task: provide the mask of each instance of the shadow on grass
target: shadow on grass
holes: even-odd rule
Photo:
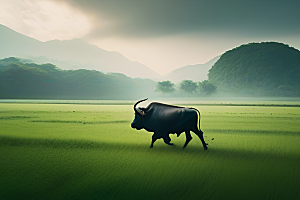
[[[34,118],[36,117],[26,116],[2,116],[1,118],[0,116],[0,120],[8,120],[23,119]]]
[[[263,134],[270,135],[268,134],[292,135],[296,135],[300,136],[300,132],[298,131],[289,131],[265,130],[253,130],[235,129],[207,129],[206,128],[205,133],[226,133],[231,134],[236,133],[238,134],[243,133],[260,134],[260,135]]]
[[[132,121],[126,120],[110,121],[75,121],[59,120],[33,120],[31,121],[27,121],[30,122],[34,122],[51,123],[74,123],[91,124],[105,124],[122,123],[129,123]]]
[[[36,147],[51,148],[70,149],[68,150],[77,149],[89,149],[103,151],[114,151],[118,150],[123,151],[136,151],[140,153],[155,153],[173,155],[184,155],[201,156],[212,157],[222,159],[240,159],[244,160],[251,159],[255,159],[259,158],[262,159],[266,158],[271,159],[278,159],[282,161],[293,162],[298,160],[299,156],[298,152],[286,154],[281,154],[280,152],[260,151],[256,151],[244,149],[227,149],[215,147],[210,147],[205,151],[201,144],[194,146],[189,146],[185,149],[178,145],[175,146],[161,145],[154,146],[154,148],[149,148],[149,146],[144,144],[103,142],[99,141],[96,142],[87,140],[49,139],[41,139],[6,137],[0,137],[0,146],[4,146],[19,147],[23,146],[35,148]]]

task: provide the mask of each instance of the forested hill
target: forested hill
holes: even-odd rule
[[[211,82],[218,86],[219,89],[229,92],[241,94],[254,95],[291,96],[300,96],[300,51],[285,44],[273,42],[265,42],[261,43],[253,43],[242,45],[229,51],[225,52],[209,71],[208,77]]]
[[[94,70],[87,70],[83,69],[77,70],[62,70],[51,64],[38,64],[32,63],[28,60],[11,57],[0,60],[0,98],[27,98],[50,99],[135,99],[147,97],[154,93],[156,83],[149,79],[132,79],[122,74],[116,73],[104,74]]]

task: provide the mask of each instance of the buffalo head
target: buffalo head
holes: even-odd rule
[[[141,109],[137,108],[136,107],[138,103],[139,105],[139,103],[147,100],[149,98],[142,100],[141,100],[135,103],[134,108],[133,106],[135,113],[135,117],[132,123],[131,122],[131,127],[134,128],[136,128],[138,130],[142,129],[144,125],[143,124],[143,116],[146,115]]]

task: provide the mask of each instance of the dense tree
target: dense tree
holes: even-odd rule
[[[205,80],[201,82],[198,82],[198,88],[200,92],[200,94],[208,95],[212,94],[216,92],[217,87],[215,86],[207,80]]]
[[[180,82],[180,86],[179,88],[183,91],[188,94],[192,94],[192,93],[196,92],[197,88],[198,87],[196,82],[194,82],[191,80],[182,80],[184,81]]]
[[[10,58],[1,60],[0,61],[0,98],[24,98],[55,99],[139,99],[154,93],[155,86],[155,82],[149,79],[133,79],[122,74],[114,73],[104,74],[98,71],[82,69],[76,70],[62,70],[51,64],[22,63],[22,59]]]
[[[173,82],[172,84],[172,82],[168,80],[169,81],[162,81],[157,83],[156,90],[154,91],[159,92],[164,94],[168,93],[171,93],[175,91],[174,84]]]
[[[240,46],[224,53],[209,71],[208,75],[209,79],[208,80],[220,89],[241,94],[276,95],[300,95],[299,87],[300,85],[300,51],[285,44],[273,42],[264,42],[262,43],[252,43]]]

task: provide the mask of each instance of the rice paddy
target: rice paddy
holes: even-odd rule
[[[0,199],[300,199],[300,122],[300,108],[284,106],[228,106],[214,106],[194,104],[201,113],[201,128],[204,133],[204,138],[209,145],[208,150],[204,151],[200,141],[195,134],[186,149],[182,149],[185,139],[184,133],[179,137],[171,134],[171,139],[175,146],[168,146],[161,139],[156,142],[153,149],[149,148],[152,134],[142,130],[138,131],[131,128],[130,124],[134,116],[132,105],[102,105],[62,104],[0,103]]]

